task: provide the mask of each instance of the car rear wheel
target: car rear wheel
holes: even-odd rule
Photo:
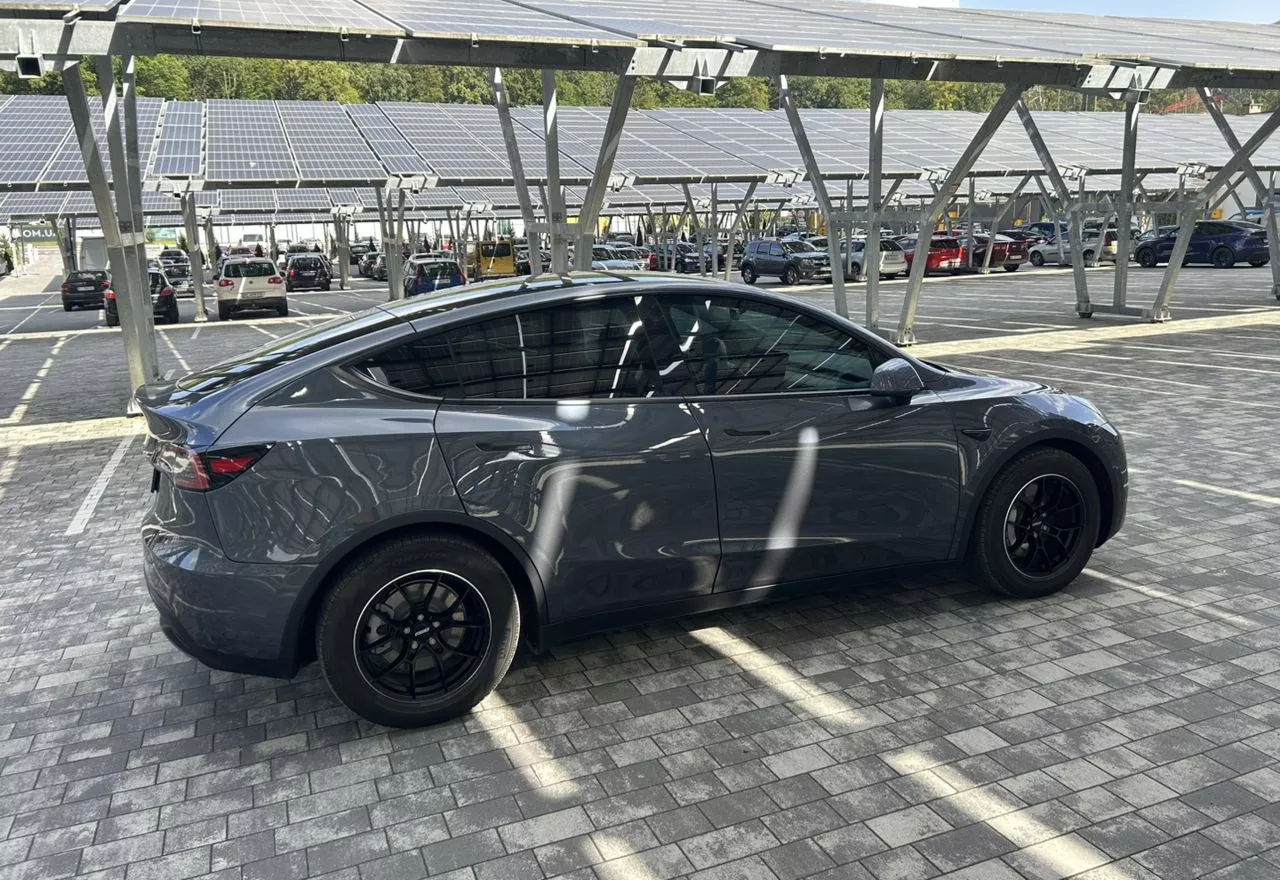
[[[223,304],[218,304],[218,317],[220,321],[228,321],[231,316],[231,311],[229,307]]]
[[[1234,252],[1229,248],[1224,246],[1214,250],[1212,256],[1212,263],[1215,268],[1223,269],[1232,268],[1236,261]]]
[[[289,307],[286,301],[279,305],[277,310],[280,317],[287,317],[289,314]]]
[[[1252,267],[1256,268],[1264,266],[1269,262],[1269,258],[1264,257],[1262,258],[1255,258],[1250,260],[1249,263]]]
[[[1007,264],[1003,267],[1006,272],[1016,272],[1020,268],[1021,264]]]
[[[119,315],[108,312],[105,316],[105,322],[108,327],[114,327],[119,326]]]
[[[344,568],[322,604],[317,631],[317,652],[325,678],[338,698],[355,713],[373,722],[396,727],[426,726],[464,714],[487,696],[500,683],[514,656],[520,632],[520,610],[514,589],[502,565],[484,549],[467,540],[447,535],[413,534],[390,539],[359,556]]]
[[[787,266],[784,271],[781,277],[782,282],[786,285],[794,285],[798,283],[799,277],[798,271],[795,266]]]
[[[1043,266],[1045,262],[1043,254],[1038,251],[1033,251],[1029,258],[1032,265],[1038,267]]]
[[[744,282],[749,285],[754,285],[758,278],[753,266],[749,264],[744,264],[741,268],[741,275]]]
[[[977,582],[1011,597],[1032,598],[1050,595],[1073,581],[1088,562],[1100,530],[1101,510],[1099,491],[1089,470],[1080,460],[1063,450],[1039,447],[1020,455],[997,475],[978,509],[967,559],[971,574]]]
[[[71,303],[67,302],[63,302],[63,306],[64,312],[71,312],[75,307]]]
[[[177,324],[180,322],[180,316],[178,306],[175,299],[169,305],[166,311],[166,320],[168,323]]]

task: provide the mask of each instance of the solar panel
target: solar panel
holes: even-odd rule
[[[379,106],[371,104],[345,106],[345,110],[388,172],[392,174],[423,174],[434,175],[435,171],[405,138]]]
[[[296,181],[300,175],[292,157],[274,102],[255,100],[210,100],[206,106],[206,179],[212,181]]]
[[[12,218],[43,218],[61,216],[68,197],[66,192],[12,192],[5,201],[5,210]]]
[[[384,177],[386,172],[341,105],[329,102],[282,102],[274,104],[298,167],[300,180],[314,180],[375,179]]]
[[[616,34],[591,24],[537,10],[524,3],[511,3],[501,0],[480,4],[467,0],[367,0],[367,5],[387,18],[402,24],[414,37],[479,41],[504,41],[612,45],[634,45],[635,41],[621,38]]]
[[[286,31],[324,31],[403,36],[403,29],[370,9],[368,5],[354,0],[132,0],[116,18],[121,22],[139,21],[151,24],[168,23],[187,25],[197,22],[202,27],[239,27]]]
[[[393,103],[383,103],[379,105],[405,138],[429,163],[441,177],[452,181],[499,180],[511,176],[505,150],[496,153],[484,141],[474,125],[464,124],[463,118],[468,118],[473,122],[476,117],[467,113],[481,108],[469,108],[464,105],[424,105]],[[490,113],[496,126],[496,111],[489,108]]]
[[[160,135],[156,148],[156,157],[152,167],[152,174],[159,176],[199,176],[202,169],[204,114],[204,105],[199,102],[169,101],[165,111]]]
[[[0,184],[35,184],[67,138],[71,130],[71,122],[65,98],[58,96],[24,96],[9,101],[0,111]]]

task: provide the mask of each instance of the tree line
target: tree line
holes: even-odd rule
[[[136,66],[138,90],[140,95],[185,100],[230,99],[314,100],[354,103],[388,101],[485,104],[491,102],[490,71],[481,68],[212,57],[159,56],[137,58]],[[651,79],[640,79],[631,106],[641,109],[708,106],[766,110],[778,107],[776,85],[769,79],[748,77],[728,81],[711,96],[698,96]],[[998,84],[894,80],[886,82],[886,103],[890,109],[928,109],[984,112],[990,109],[1003,88]],[[792,77],[789,84],[798,106],[820,108],[855,108],[869,106],[870,80],[833,77]],[[611,103],[617,78],[611,73],[563,71],[558,74],[559,100],[562,105],[599,106]],[[514,104],[533,105],[541,102],[541,79],[538,70],[504,70],[504,79]],[[1025,97],[1032,109],[1059,110],[1087,109],[1081,94],[1036,86]],[[19,80],[15,74],[0,71],[0,93],[61,94],[62,82],[56,73],[35,80]],[[1228,94],[1228,111],[1252,99],[1267,109],[1280,109],[1280,91]],[[1154,112],[1188,103],[1189,91],[1154,91],[1146,109]],[[1120,103],[1103,99],[1089,104],[1088,109],[1119,110]]]

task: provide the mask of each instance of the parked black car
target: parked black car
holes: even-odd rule
[[[286,292],[292,292],[296,290],[331,290],[332,272],[329,262],[320,255],[300,253],[289,257],[284,273]]]
[[[1046,596],[1069,583],[1125,518],[1127,468],[1118,431],[1090,402],[1037,383],[971,375],[918,360],[817,305],[741,286],[644,273],[586,275],[509,279],[433,293],[345,316],[167,384],[141,389],[156,492],[143,525],[144,573],[165,633],[186,652],[216,668],[287,677],[316,654],[332,690],[354,711],[377,723],[406,726],[437,722],[467,711],[499,684],[521,640],[536,650],[589,632],[819,588],[853,590],[858,576],[883,577],[886,568],[966,562],[975,580],[1012,597]]]
[[[780,278],[784,284],[793,285],[802,280],[829,280],[832,275],[829,256],[826,252],[817,250],[805,240],[756,239],[748,243],[741,265],[741,276],[747,284],[754,284],[760,276],[774,276]]]
[[[105,296],[111,285],[109,274],[103,270],[84,270],[70,273],[60,287],[61,300],[64,311],[70,311],[80,308],[91,308],[96,309],[104,307]]]
[[[163,271],[149,271],[149,291],[153,309],[154,320],[158,323],[179,323],[180,318],[175,289]],[[107,326],[118,326],[120,322],[116,294],[114,290],[107,290],[105,297],[104,315]]]

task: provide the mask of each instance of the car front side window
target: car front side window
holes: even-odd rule
[[[855,337],[816,318],[784,307],[748,299],[688,295],[659,297],[666,326],[677,342],[669,357],[658,357],[658,369],[666,381],[668,393],[692,396],[829,392],[867,390],[875,368],[886,359],[881,353]]]

